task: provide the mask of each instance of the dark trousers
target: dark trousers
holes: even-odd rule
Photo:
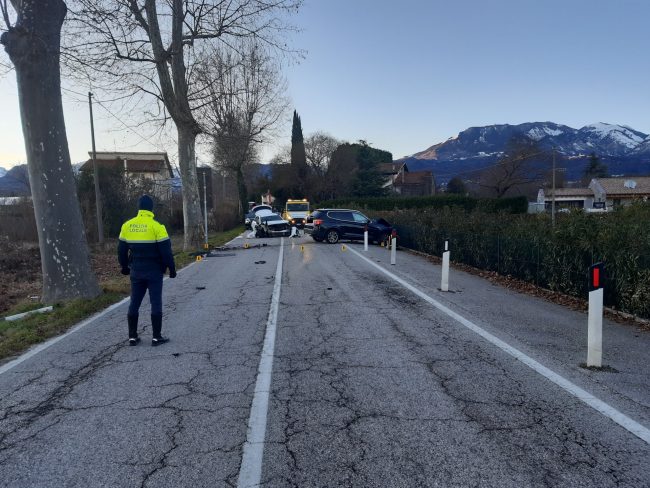
[[[131,297],[128,314],[132,316],[137,316],[142,302],[147,290],[149,291],[149,297],[151,305],[151,315],[162,315],[162,298],[163,274],[158,272],[152,273],[142,273],[132,272],[130,276],[131,282]]]

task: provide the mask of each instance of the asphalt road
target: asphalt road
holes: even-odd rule
[[[0,485],[11,487],[193,487],[238,486],[251,479],[266,487],[569,486],[573,487],[650,486],[650,447],[643,434],[650,425],[650,333],[605,321],[604,361],[611,369],[596,373],[579,367],[586,358],[586,315],[497,287],[482,279],[452,270],[450,281],[452,293],[439,292],[440,269],[421,258],[399,252],[397,266],[389,266],[389,252],[374,246],[365,254],[360,245],[326,245],[303,239],[278,239],[251,239],[250,244],[269,244],[244,250],[240,238],[228,250],[185,269],[176,280],[166,280],[163,331],[172,341],[158,348],[149,347],[150,329],[146,308],[141,312],[144,342],[136,348],[126,345],[125,303],[12,367],[0,366]],[[621,418],[639,422],[640,434],[603,413],[449,316],[444,307],[550,370],[571,385],[591,393]],[[402,285],[399,278],[440,304],[438,308]],[[360,255],[393,274],[387,275]]]

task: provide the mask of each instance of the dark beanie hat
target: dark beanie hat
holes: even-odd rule
[[[141,210],[153,211],[154,202],[153,201],[151,197],[147,195],[144,195],[139,199],[138,204],[138,208]]]

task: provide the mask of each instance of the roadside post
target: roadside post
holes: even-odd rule
[[[445,292],[449,292],[449,272],[450,252],[448,246],[448,242],[446,239],[445,244],[445,250],[442,257],[442,268],[441,287],[441,291]]]
[[[589,269],[589,297],[588,320],[588,344],[587,367],[596,367],[600,368],[602,365],[602,329],[603,307],[603,296],[604,292],[603,287],[603,274],[604,264],[602,262],[592,265]]]
[[[368,227],[369,226],[365,225],[364,230],[364,251],[368,251]]]
[[[396,262],[396,249],[397,235],[396,230],[392,230],[391,241],[391,251],[390,264],[395,266]]]

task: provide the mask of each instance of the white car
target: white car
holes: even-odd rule
[[[291,233],[291,227],[288,221],[284,220],[280,215],[272,212],[266,213],[259,212],[255,219],[256,237],[274,237],[283,236],[288,237]]]
[[[261,205],[257,205],[251,208],[251,210],[246,214],[245,219],[245,224],[246,228],[251,228],[251,225],[254,220],[257,213],[265,210],[272,211],[272,207],[268,205],[263,204]]]

